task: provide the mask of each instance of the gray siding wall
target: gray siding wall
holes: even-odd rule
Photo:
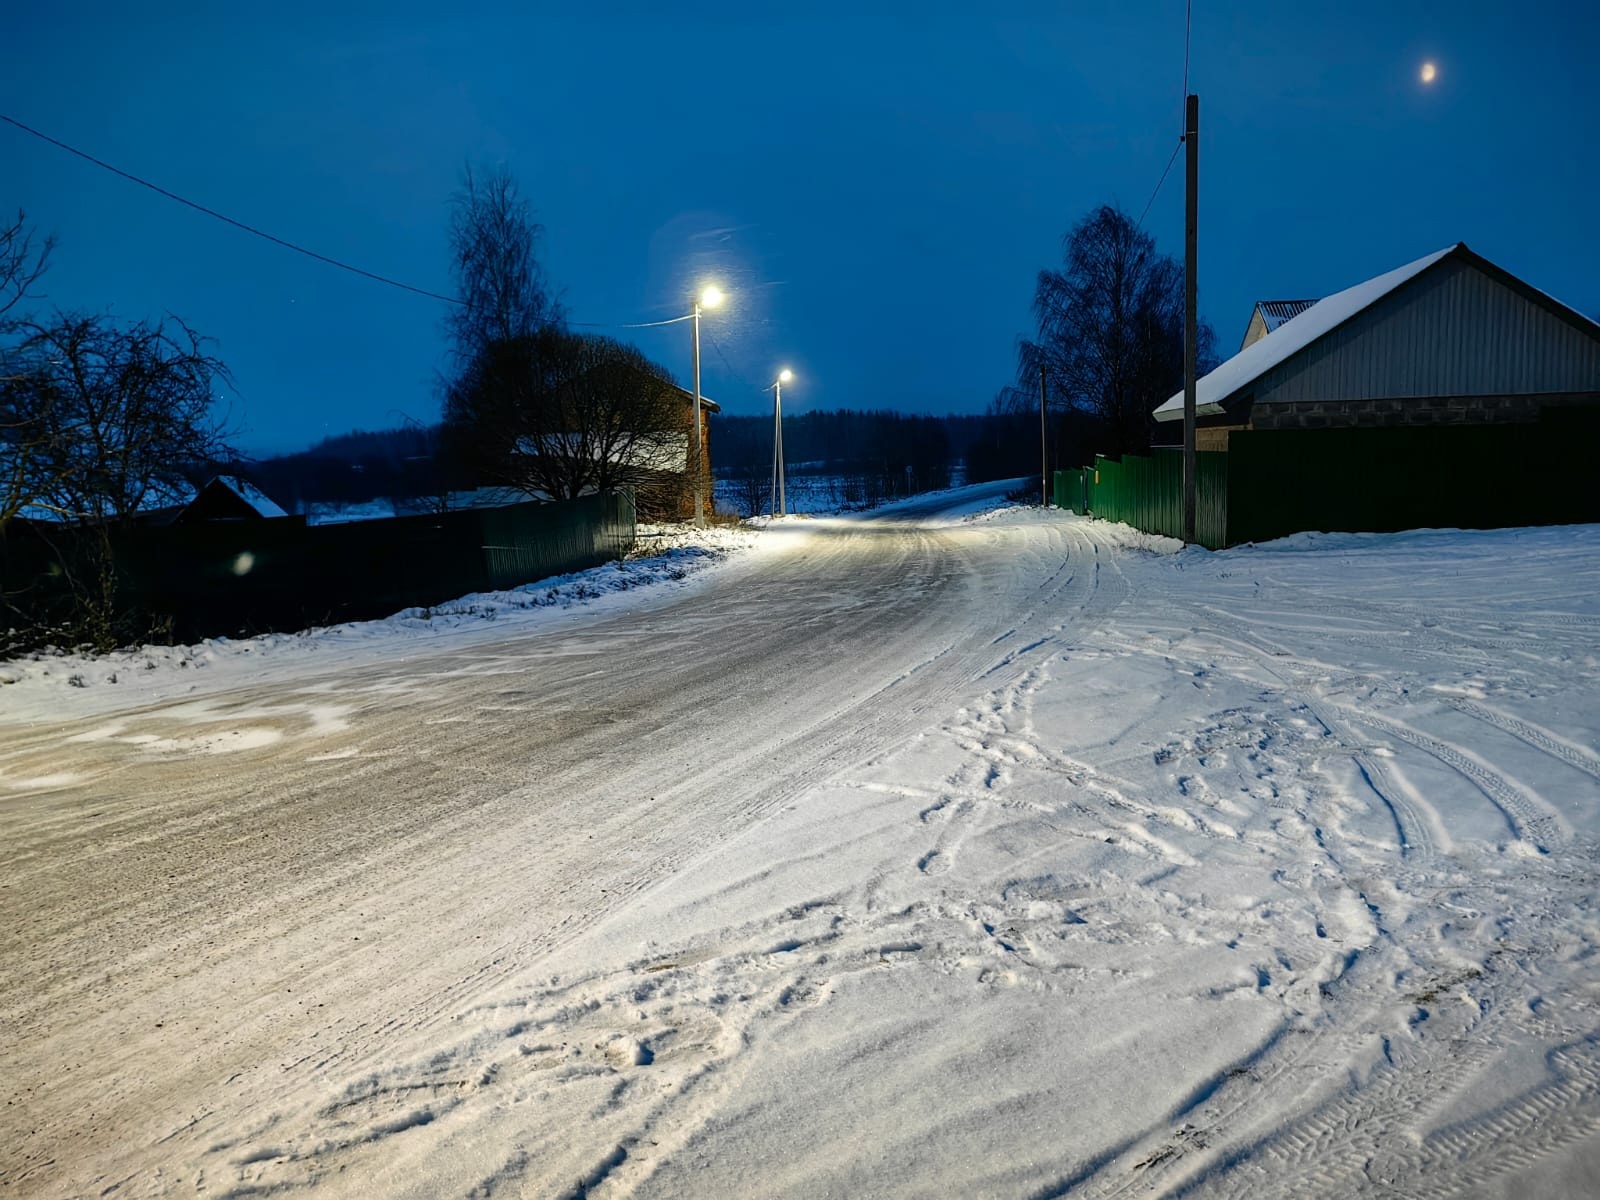
[[[1419,397],[1457,397],[1600,392],[1600,342],[1468,264],[1448,260],[1264,375],[1255,385],[1254,424],[1262,425],[1263,409],[1274,405]]]

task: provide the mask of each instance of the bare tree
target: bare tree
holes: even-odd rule
[[[673,488],[681,483],[688,449],[690,406],[668,372],[632,347],[608,338],[547,328],[537,333],[491,344],[446,395],[445,429],[454,449],[494,482],[553,499],[569,499],[594,491]]]
[[[18,369],[0,394],[0,423],[28,432],[32,446],[23,489],[31,502],[66,517],[107,525],[125,521],[148,505],[176,500],[186,481],[184,470],[229,457],[226,423],[213,413],[213,386],[230,379],[224,364],[205,352],[203,339],[177,318],[122,326],[107,316],[63,313],[46,323],[24,322],[18,325],[20,340],[9,358]]]
[[[564,320],[563,308],[551,288],[536,254],[543,228],[535,221],[514,177],[502,166],[478,173],[469,166],[463,170],[462,185],[453,200],[450,225],[452,263],[461,304],[446,318],[460,372],[465,372],[490,346],[529,336]]]
[[[1051,399],[1062,406],[1095,413],[1103,420],[1113,453],[1140,451],[1148,448],[1153,410],[1183,384],[1183,272],[1181,264],[1158,250],[1153,239],[1116,208],[1104,205],[1077,223],[1065,238],[1062,268],[1039,272],[1034,302],[1038,338],[1020,343],[1017,387],[1002,392],[1000,406],[1021,411],[1037,404],[1039,366],[1048,367]],[[1198,352],[1202,363],[1212,360],[1213,331],[1202,322]]]
[[[26,214],[19,209],[14,222],[0,227],[0,333],[5,332],[9,312],[26,298],[41,298],[33,294],[33,288],[46,271],[56,243],[53,235],[39,236],[36,230],[27,223]]]
[[[40,461],[49,445],[49,431],[39,423],[37,407],[19,404],[26,367],[13,341],[19,322],[13,310],[25,300],[41,298],[33,290],[47,269],[55,243],[53,236],[42,237],[27,223],[26,214],[19,210],[15,221],[0,228],[0,529],[32,502],[38,490]]]
[[[757,516],[773,507],[773,485],[770,465],[751,459],[733,467],[731,473],[723,477],[726,497],[737,509],[742,516],[749,517]]]

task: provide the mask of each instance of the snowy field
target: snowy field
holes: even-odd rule
[[[785,481],[784,506],[787,515],[834,515],[870,509],[883,502],[869,499],[874,493],[867,480],[857,475],[790,473]],[[752,485],[749,480],[721,477],[714,480],[714,503],[719,511],[730,514],[746,514],[755,504],[757,516],[769,514],[775,505],[769,481],[765,477]],[[964,480],[965,465],[957,463],[951,473],[953,482],[958,485]],[[1022,481],[1013,481],[1014,487]]]
[[[1600,1194],[1600,528],[1312,536],[1214,554],[1061,513],[1001,506],[993,484],[848,518],[778,521],[695,577],[418,632],[404,619],[307,650],[265,648],[259,678],[227,653],[202,671],[158,662],[147,685],[28,676],[0,689],[0,1092],[0,1187],[19,1195],[636,1196],[1589,1196]]]

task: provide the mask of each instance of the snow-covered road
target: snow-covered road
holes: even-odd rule
[[[280,669],[260,683],[122,708],[65,691],[57,718],[0,723],[0,1184],[21,1194],[630,1195],[1110,1195],[1593,1194],[1600,1189],[1600,875],[1594,861],[1600,827],[1600,528],[1296,539],[1261,549],[1171,554],[1125,529],[1035,510],[976,514],[971,490],[864,519],[788,522],[689,590],[513,636],[465,635]]]

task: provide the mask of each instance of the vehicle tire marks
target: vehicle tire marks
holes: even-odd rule
[[[1600,780],[1600,757],[1587,753],[1543,728],[1505,713],[1465,699],[1451,698],[1450,704],[1458,710],[1517,738],[1595,779]]]
[[[1471,781],[1504,816],[1515,837],[1545,854],[1564,846],[1571,836],[1558,816],[1546,802],[1505,778],[1481,759],[1455,746],[1424,734],[1398,721],[1369,712],[1349,712],[1350,719],[1406,742],[1448,766]]]

